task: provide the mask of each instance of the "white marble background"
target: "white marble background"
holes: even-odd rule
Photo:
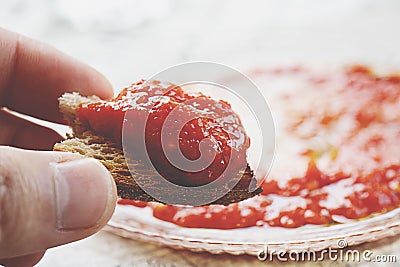
[[[266,0],[262,1],[202,0],[195,1],[175,0],[96,0],[0,0],[0,26],[47,42],[93,66],[106,75],[117,90],[135,80],[148,77],[165,68],[186,61],[203,60],[220,62],[245,71],[252,67],[294,64],[334,64],[363,63],[400,70],[400,1],[396,0]],[[93,237],[79,242],[49,251],[39,266],[45,267],[50,266],[174,266],[233,265],[237,266],[266,265],[248,257],[215,256],[176,251],[134,241],[130,241],[105,233],[99,233]],[[396,253],[400,247],[398,238],[370,245],[381,251]],[[324,266],[339,266],[343,264],[325,262]]]
[[[185,61],[200,60],[214,61],[230,65],[244,71],[250,67],[275,64],[310,63],[336,64],[357,62],[371,64],[383,64],[400,69],[400,1],[394,0],[262,0],[258,1],[206,0],[199,1],[171,0],[33,0],[0,0],[0,26],[43,40],[76,57],[92,65],[106,75],[118,90],[122,87],[139,78],[146,78],[165,68]]]

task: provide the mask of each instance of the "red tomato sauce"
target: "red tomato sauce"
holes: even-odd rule
[[[400,76],[392,75],[380,76],[363,66],[355,66],[338,71],[325,73],[314,72],[299,67],[270,70],[256,70],[249,75],[254,79],[281,80],[295,80],[293,86],[302,88],[286,91],[278,89],[271,103],[272,112],[283,109],[281,116],[276,118],[279,129],[277,133],[277,158],[268,177],[262,186],[264,191],[260,196],[227,206],[213,205],[202,207],[190,207],[172,206],[153,203],[131,202],[121,199],[118,204],[128,204],[140,207],[148,206],[152,208],[154,217],[185,227],[228,229],[266,225],[293,228],[308,224],[321,225],[344,222],[350,219],[361,219],[375,214],[384,213],[399,207],[400,203],[400,151],[397,146],[400,139]]]
[[[80,121],[88,125],[95,132],[111,139],[122,146],[122,128],[125,127],[129,133],[129,137],[124,140],[124,146],[128,146],[138,160],[146,160],[142,156],[148,155],[157,171],[165,178],[176,184],[187,186],[195,186],[207,184],[222,176],[233,177],[247,167],[246,153],[251,141],[245,132],[239,117],[231,108],[229,104],[223,101],[218,101],[199,93],[191,94],[184,92],[181,87],[168,83],[164,83],[157,81],[140,81],[124,89],[116,98],[109,101],[100,101],[95,103],[83,104],[77,110]],[[169,160],[166,155],[175,158],[179,158],[180,152],[189,160],[198,160],[199,166],[207,166],[199,171],[186,171],[176,167]],[[208,141],[202,155],[199,148],[200,143],[204,140]],[[138,140],[146,139],[146,151],[139,144]],[[178,135],[171,134],[174,129],[181,129]],[[161,136],[164,129],[167,134]],[[124,116],[129,111],[129,116]]]

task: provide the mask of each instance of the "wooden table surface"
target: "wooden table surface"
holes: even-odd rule
[[[279,262],[276,258],[271,261],[261,262],[255,256],[241,255],[243,256],[221,255],[214,255],[207,253],[197,253],[186,251],[180,251],[160,246],[119,237],[107,232],[103,231],[95,235],[84,240],[71,244],[49,250],[42,261],[39,263],[38,267],[44,267],[57,266],[61,267],[80,266],[90,267],[93,266],[120,267],[143,266],[189,266],[187,267],[202,266],[216,267],[223,266],[243,267],[250,266],[254,267],[263,266],[275,266],[279,267],[288,266],[349,266],[399,266],[400,262],[400,236],[389,238],[379,241],[350,248],[359,250],[361,252],[365,250],[371,250],[374,255],[395,255],[397,258],[397,262],[391,263],[369,263],[364,261],[360,262],[348,262],[332,261],[328,259],[320,262]]]

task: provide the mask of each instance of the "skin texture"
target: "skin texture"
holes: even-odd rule
[[[47,248],[56,246],[84,238],[96,232],[104,226],[111,216],[115,206],[116,196],[115,185],[110,174],[101,164],[92,159],[87,159],[75,154],[40,150],[51,150],[55,142],[61,141],[61,137],[54,131],[17,117],[6,111],[9,109],[38,118],[54,122],[62,123],[62,117],[58,110],[58,97],[65,92],[77,91],[84,95],[96,95],[105,99],[112,97],[113,92],[110,84],[105,77],[92,68],[68,56],[49,46],[0,28],[0,265],[13,266],[32,266],[42,258]],[[86,205],[78,205],[70,199],[74,199]],[[95,195],[95,191],[102,192],[100,199]],[[82,188],[89,193],[82,193]]]

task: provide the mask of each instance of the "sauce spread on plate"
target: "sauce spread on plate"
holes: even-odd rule
[[[255,70],[250,75],[266,95],[277,123],[277,146],[276,157],[269,176],[262,186],[264,191],[260,196],[227,206],[212,205],[203,207],[172,206],[134,201],[120,200],[118,203],[151,208],[155,217],[184,227],[227,229],[266,225],[293,228],[309,224],[321,225],[346,222],[353,219],[360,219],[379,213],[385,213],[400,206],[400,151],[398,147],[400,136],[400,77],[395,75],[379,76],[363,65],[344,69],[320,72],[299,68],[287,68],[268,70]]]

